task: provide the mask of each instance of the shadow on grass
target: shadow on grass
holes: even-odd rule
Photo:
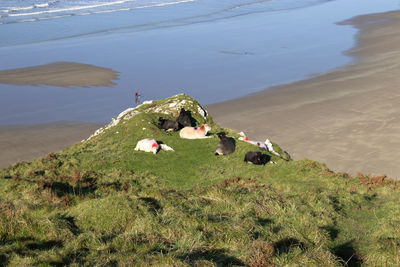
[[[78,226],[77,226],[75,222],[75,218],[71,216],[61,215],[60,214],[60,219],[65,220],[68,226],[68,228],[71,232],[72,233],[76,236],[80,234],[81,232],[81,231]]]
[[[43,187],[44,189],[48,188],[58,196],[56,197],[61,197],[68,194],[73,193],[73,187],[70,185],[66,183],[58,182],[51,182],[44,184]]]
[[[85,258],[89,253],[89,249],[85,248],[80,248],[78,250],[68,254],[65,256],[59,261],[49,262],[50,265],[53,266],[61,267],[70,265],[74,263],[79,265],[80,266],[84,265],[85,259]]]
[[[279,255],[288,253],[290,250],[297,247],[301,249],[302,250],[304,250],[306,246],[305,245],[304,243],[294,238],[286,238],[276,242],[273,244],[274,252],[275,254]]]
[[[4,245],[8,245],[14,243],[14,242],[19,243],[23,243],[29,241],[34,241],[35,239],[31,237],[23,237],[9,238],[11,237],[7,234],[4,234],[0,240],[0,246]]]
[[[323,226],[319,228],[322,229],[328,232],[329,235],[331,240],[334,241],[337,237],[340,231],[338,229],[331,225],[327,225],[329,226]]]
[[[8,264],[8,257],[4,254],[0,254],[0,267],[7,266]]]
[[[114,181],[116,182],[102,183],[101,183],[97,186],[101,189],[111,188],[115,190],[116,191],[121,191],[122,189],[122,184],[118,181]]]
[[[226,254],[226,250],[224,249],[218,249],[200,250],[201,249],[179,256],[180,259],[185,261],[189,263],[191,266],[196,261],[200,260],[204,260],[211,261],[217,264],[217,266],[230,266],[234,265],[241,266],[246,266],[246,264],[237,258]]]
[[[335,247],[331,250],[331,252],[342,260],[342,264],[343,266],[356,267],[361,266],[363,262],[362,258],[358,255],[352,244],[352,240],[348,242],[344,243]]]
[[[94,179],[89,178],[84,181],[83,180],[84,185],[80,184],[75,186],[75,187],[67,183],[61,182],[44,181],[43,184],[43,189],[49,189],[59,197],[61,197],[65,196],[69,194],[74,194],[82,196],[86,196],[94,192],[97,188],[97,187],[96,183]]]
[[[35,257],[37,254],[37,250],[43,251],[50,250],[63,247],[63,243],[61,241],[57,240],[42,241],[36,242],[30,238],[23,238],[21,239],[15,239],[15,242],[23,242],[23,244],[19,244],[14,243],[14,244],[10,243],[11,245],[5,249],[0,254],[0,266],[8,266],[9,258],[12,257],[12,254],[17,254],[23,257]]]
[[[257,223],[261,225],[261,226],[265,226],[273,223],[273,220],[272,219],[264,218],[257,218]]]
[[[341,211],[342,208],[339,200],[336,196],[330,196],[328,197],[334,210],[337,212]]]
[[[48,250],[58,247],[58,248],[63,246],[63,244],[61,241],[51,240],[49,241],[35,242],[26,244],[26,248],[30,250]]]
[[[224,222],[229,221],[230,217],[229,214],[208,214],[207,216],[207,220],[210,222],[218,223],[219,222]]]
[[[153,198],[149,197],[141,197],[138,199],[144,202],[145,202],[146,206],[148,207],[148,211],[154,214],[156,214],[162,207],[159,201]]]

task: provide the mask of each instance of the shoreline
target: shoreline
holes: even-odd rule
[[[400,168],[395,159],[400,156],[400,152],[391,150],[400,145],[400,128],[398,123],[400,119],[400,92],[396,92],[400,79],[400,68],[398,68],[400,57],[400,10],[383,13],[359,16],[340,23],[352,25],[358,29],[355,46],[344,53],[354,58],[354,62],[327,73],[323,73],[308,79],[272,87],[266,90],[237,99],[209,105],[206,107],[216,122],[226,127],[245,132],[250,138],[262,141],[269,138],[285,149],[296,159],[305,157],[322,162],[334,170],[348,172],[354,175],[358,172],[377,175],[384,173],[393,178],[400,178]]]
[[[28,161],[45,155],[51,152],[56,152],[66,148],[71,145],[89,137],[101,125],[90,123],[80,122],[62,121],[62,122],[28,125],[0,125],[0,152],[0,168],[4,168],[19,161]]]

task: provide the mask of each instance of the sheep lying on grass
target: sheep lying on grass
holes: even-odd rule
[[[157,126],[160,130],[161,129],[168,131],[178,131],[179,129],[179,123],[176,121],[165,119],[161,117],[159,117]]]
[[[268,155],[264,154],[260,152],[253,152],[249,151],[251,152],[247,152],[244,159],[244,162],[249,162],[256,165],[264,165],[269,161],[271,157]]]
[[[280,154],[275,151],[274,150],[273,146],[269,139],[265,139],[267,140],[263,143],[259,141],[252,141],[248,139],[242,131],[240,134],[242,136],[237,139],[243,141],[244,141],[248,143],[252,144],[261,148],[261,149],[272,153],[279,157],[280,157]]]
[[[210,138],[213,136],[206,136],[207,134],[207,132],[211,130],[211,127],[209,125],[205,124],[204,124],[200,127],[184,127],[180,132],[180,137],[186,139],[197,139]]]
[[[180,113],[177,119],[177,121],[179,124],[180,128],[186,127],[190,127],[195,126],[195,121],[193,117],[191,115],[190,111],[187,111],[183,108],[181,108]]]
[[[215,154],[216,155],[227,155],[233,153],[235,150],[235,140],[232,138],[228,137],[224,134],[218,134],[219,139],[220,137],[220,141],[217,145],[217,148]]]
[[[158,144],[158,143],[155,139],[149,138],[145,139],[143,139],[138,142],[134,150],[137,151],[151,152],[154,154],[156,154],[159,150],[160,149],[167,151],[174,151],[172,148],[167,145],[163,144]]]

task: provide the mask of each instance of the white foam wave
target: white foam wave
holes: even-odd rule
[[[26,19],[19,21],[22,22],[30,22],[37,21],[37,19],[35,18],[33,19]]]
[[[32,12],[14,13],[0,13],[0,24],[10,24],[30,21],[42,21],[67,17],[76,16],[83,16],[97,14],[118,12],[152,8],[198,1],[199,0],[152,0],[148,1],[132,0],[108,0],[111,2],[104,2],[104,0],[98,0],[103,2],[77,1],[71,1],[71,6],[67,7],[54,7],[50,8],[44,7],[48,4],[61,3],[65,0],[53,0],[48,2],[35,5],[41,5],[45,8]],[[204,20],[208,18],[224,16],[222,14],[234,15],[237,9],[242,9],[246,12],[248,6],[261,5],[268,2],[276,2],[273,0],[247,0],[245,1],[234,1],[232,6],[227,6],[213,12],[186,17],[175,20],[173,21],[196,20]],[[287,8],[287,4],[281,4],[277,3],[277,7],[276,5],[269,7],[270,11],[274,11]],[[313,0],[319,2],[328,1],[330,0]],[[297,0],[286,0],[289,2],[294,2]],[[257,12],[253,7],[251,12]],[[77,3],[86,4],[77,6]]]
[[[123,8],[111,10],[105,10],[92,12],[91,14],[97,14],[114,12],[123,11],[127,11],[136,9],[140,9],[156,7],[168,6],[169,5],[180,4],[189,2],[193,2],[196,0],[183,0],[179,1],[169,2],[159,3],[151,5],[140,6],[127,8]]]
[[[58,1],[54,1],[50,2],[41,4],[35,4],[34,7],[37,8],[49,7],[51,5],[56,3]]]
[[[190,2],[194,2],[197,0],[181,0],[179,1],[157,3],[150,5],[131,7],[115,9],[101,10],[100,11],[86,12],[74,14],[66,14],[53,16],[41,17],[34,19],[24,19],[5,22],[0,22],[0,24],[6,24],[24,22],[42,20],[47,20],[61,18],[73,16],[81,16],[97,14],[108,13],[124,11],[128,11],[136,9],[140,9],[158,7],[180,4]],[[0,19],[2,16],[6,17],[10,15],[0,15]],[[51,13],[49,12],[43,12],[39,14],[47,13]],[[37,13],[35,12],[30,12],[33,13]]]
[[[69,17],[73,16],[73,14],[64,14],[66,15],[61,15],[49,17],[42,17],[36,19],[38,20],[42,20],[55,19]]]
[[[23,13],[9,14],[10,17],[29,16],[45,14],[54,13],[65,12],[81,10],[87,9],[91,9],[101,7],[123,4],[129,2],[133,2],[137,0],[120,0],[118,1],[111,2],[105,3],[100,3],[91,5],[79,6],[75,6],[64,8],[54,9],[48,10],[44,10],[32,12]]]
[[[1,10],[0,12],[6,13],[10,13],[27,10],[31,10],[37,8],[41,8],[48,7],[58,2],[59,1],[48,1],[50,2],[34,4],[29,6],[21,7],[10,7],[10,8],[5,10]]]

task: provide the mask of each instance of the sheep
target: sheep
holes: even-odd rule
[[[191,115],[190,111],[187,111],[183,108],[181,108],[180,113],[177,119],[177,121],[179,124],[180,128],[189,127],[191,127],[195,125],[193,122],[194,122],[194,120]]]
[[[248,139],[243,132],[240,132],[241,137],[238,138],[238,140],[244,141],[251,144],[255,145],[259,147],[263,150],[268,151],[274,154],[279,157],[280,157],[280,154],[274,150],[273,146],[270,140],[268,138],[264,143],[257,141],[252,141]]]
[[[207,132],[211,130],[211,128],[209,125],[205,124],[204,124],[200,127],[184,127],[180,132],[180,137],[186,139],[196,139],[211,138],[211,136],[206,136]]]
[[[175,131],[179,130],[179,123],[176,121],[174,121],[162,118],[163,117],[159,117],[157,126],[159,127],[157,128],[163,129],[167,131]]]
[[[146,138],[148,139],[143,139],[139,141],[138,142],[134,150],[136,151],[153,152],[153,154],[155,154],[161,149],[165,151],[174,151],[174,149],[165,144],[160,143],[160,145],[155,139],[151,138]]]
[[[268,155],[264,154],[260,152],[254,152],[250,151],[245,154],[244,162],[248,162],[252,163],[256,165],[264,165],[269,161],[271,157]]]
[[[235,150],[235,140],[232,138],[227,137],[225,134],[218,134],[219,139],[220,137],[220,141],[217,145],[215,155],[227,155],[233,153]]]
[[[158,151],[160,147],[155,139],[149,138],[145,139],[143,139],[138,142],[134,150],[137,151],[153,152],[153,154],[156,154]]]

